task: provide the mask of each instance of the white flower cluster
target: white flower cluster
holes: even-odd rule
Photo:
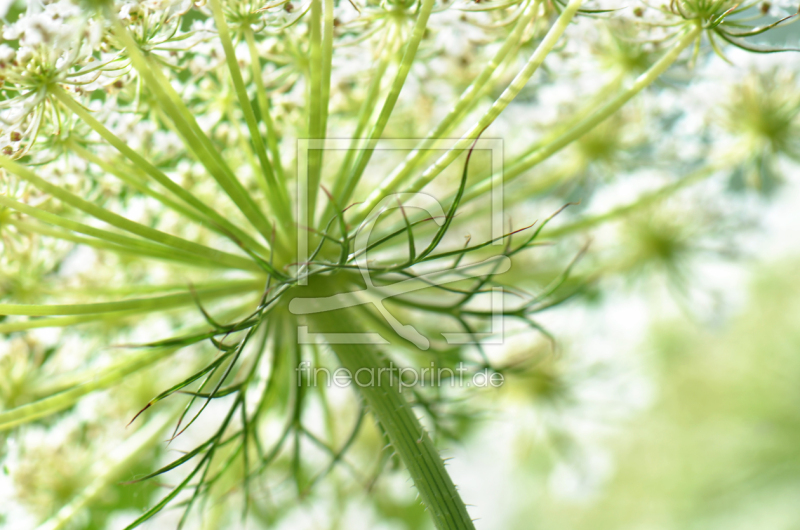
[[[0,46],[0,81],[7,96],[0,104],[0,121],[2,125],[0,136],[3,152],[8,155],[18,149],[21,141],[26,140],[28,149],[33,142],[44,119],[42,105],[48,94],[47,87],[51,83],[66,82],[82,85],[88,84],[96,76],[90,63],[95,60],[93,56],[105,36],[105,29],[95,20],[86,17],[78,5],[68,0],[60,0],[44,5],[37,2],[28,3],[26,13],[13,23],[2,28],[2,37],[4,41]]]

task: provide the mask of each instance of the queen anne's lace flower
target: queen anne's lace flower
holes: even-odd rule
[[[388,441],[408,470],[438,527],[470,529],[471,518],[422,424],[446,439],[463,439],[475,423],[471,389],[367,387],[361,405],[310,383],[297,364],[326,365],[329,350],[348,368],[383,367],[387,361],[373,344],[376,335],[394,340],[388,360],[410,365],[424,359],[437,367],[521,378],[521,399],[538,402],[543,433],[565,447],[596,432],[567,417],[589,409],[598,364],[534,363],[552,338],[539,318],[567,301],[592,305],[630,276],[665,276],[678,297],[688,297],[694,257],[717,226],[711,203],[681,198],[685,219],[660,204],[683,189],[720,174],[760,188],[781,166],[800,159],[795,63],[750,63],[744,52],[780,52],[757,40],[782,21],[750,22],[793,11],[785,1],[740,6],[732,0],[675,0],[662,6],[581,0],[34,0],[1,7],[0,85],[0,430],[11,430],[9,479],[0,471],[0,491],[14,489],[16,521],[77,517],[81,507],[101,506],[88,516],[97,527],[112,510],[135,527],[172,502],[190,519],[203,496],[227,518],[231,499],[244,500],[254,525],[284,518],[290,489],[313,503],[319,484],[340,465],[370,488],[396,458],[382,449]],[[295,312],[293,298],[337,300],[343,289],[361,287],[374,278],[370,309],[347,306],[345,314]],[[132,470],[170,485],[162,504],[147,497],[133,508],[122,482]],[[146,458],[169,424],[182,454]],[[601,487],[612,465],[599,456],[587,465],[592,485]],[[277,512],[251,509],[263,496],[256,484],[277,490]],[[360,336],[372,327],[371,344],[344,344],[327,336],[332,330]],[[491,344],[501,316],[519,347]],[[575,482],[574,463],[553,465],[552,483]],[[441,212],[403,206],[410,195],[436,198]],[[504,183],[503,219],[492,217],[494,185]],[[567,236],[600,227],[594,248]],[[602,442],[574,443],[580,454],[603,455]],[[478,139],[503,138],[502,150],[482,153]],[[358,249],[360,229],[374,220],[375,233]],[[420,288],[382,299],[395,284]],[[88,469],[86,454],[111,454]],[[317,328],[324,347],[302,335]],[[330,487],[354,487],[339,475]],[[603,404],[588,412],[599,425]],[[375,413],[380,431],[361,419]],[[336,148],[318,149],[313,141],[324,139]],[[370,455],[350,461],[353,447]],[[441,286],[427,276],[453,280]]]
[[[103,59],[97,52],[105,35],[105,30],[101,22],[86,16],[78,5],[68,0],[59,0],[42,6],[37,2],[28,3],[28,11],[15,22],[2,28],[2,36],[5,41],[15,43],[13,48],[6,43],[0,45],[0,81],[7,96],[0,104],[1,137],[8,137],[13,145],[4,147],[5,154],[12,154],[16,157],[22,157],[36,140],[42,126],[59,121],[44,118],[45,112],[58,113],[51,105],[46,109],[50,87],[55,84],[66,84],[91,90],[95,88],[104,63]]]

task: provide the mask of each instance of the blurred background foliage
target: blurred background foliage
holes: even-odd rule
[[[536,479],[521,480],[532,485],[526,506],[522,502],[511,527],[519,529],[753,529],[790,530],[800,526],[797,498],[800,493],[800,359],[800,262],[795,259],[758,265],[744,305],[721,325],[710,326],[680,317],[655,323],[646,339],[645,364],[656,389],[652,404],[623,426],[607,448],[614,467],[602,485],[579,499],[555,496]],[[524,470],[536,470],[536,454],[520,464]]]

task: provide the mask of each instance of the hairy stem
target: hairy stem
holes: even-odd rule
[[[358,379],[364,368],[376,376],[371,378],[369,384],[355,384],[366,403],[389,437],[392,447],[408,470],[423,502],[438,530],[474,530],[470,516],[430,437],[421,424],[409,402],[403,394],[398,378],[391,376],[389,360],[373,345],[331,343],[330,347],[336,354],[342,366]],[[308,315],[314,329],[325,331],[334,330],[339,333],[357,334],[365,331],[363,323],[365,316],[363,306],[335,311],[326,311]],[[360,282],[356,277],[336,274],[325,278],[311,278],[310,285],[296,291],[316,297],[348,290]],[[296,299],[288,305],[291,312]]]

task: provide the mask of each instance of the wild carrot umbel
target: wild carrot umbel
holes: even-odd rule
[[[474,528],[468,508],[449,475],[436,443],[462,438],[478,415],[468,400],[476,380],[497,383],[524,370],[537,348],[521,359],[502,355],[504,335],[556,342],[538,316],[567,301],[589,301],[605,278],[623,276],[655,260],[674,273],[688,248],[679,229],[667,234],[662,224],[635,232],[641,244],[624,260],[612,263],[589,247],[585,231],[634,217],[711,178],[726,178],[767,191],[774,189],[777,161],[798,158],[798,102],[788,67],[773,76],[730,67],[729,93],[707,112],[742,139],[734,153],[709,143],[704,130],[673,126],[691,114],[692,87],[719,66],[717,60],[748,61],[744,53],[788,51],[758,40],[795,20],[778,5],[697,0],[628,7],[597,0],[418,0],[186,1],[39,0],[12,4],[5,16],[0,51],[0,347],[0,422],[13,475],[27,456],[25,438],[43,428],[98,454],[124,433],[134,433],[85,477],[64,460],[50,485],[16,478],[25,521],[60,529],[89,514],[93,527],[105,525],[110,511],[138,510],[124,522],[133,529],[171,506],[180,510],[179,524],[239,525],[221,505],[235,501],[252,526],[274,524],[311,495],[341,496],[355,485],[371,492],[385,471],[400,466],[408,471],[427,515],[413,524],[446,529]],[[658,187],[604,212],[583,213],[593,191],[624,175],[659,170]],[[352,378],[349,393],[319,382],[317,368],[343,368]],[[392,371],[396,367],[430,369],[410,384]],[[110,489],[125,497],[145,491],[135,503],[108,501]],[[94,417],[84,411],[98,394],[106,397]],[[212,523],[195,520],[198,513],[215,513]],[[445,375],[425,386],[425,374]],[[157,453],[167,446],[183,454]]]

